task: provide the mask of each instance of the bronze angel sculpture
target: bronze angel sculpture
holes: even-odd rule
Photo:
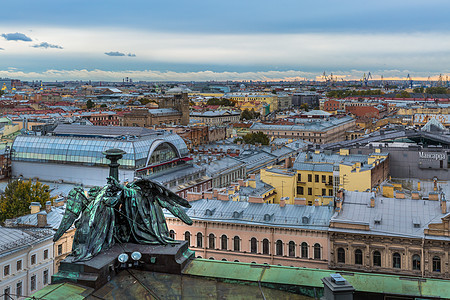
[[[53,240],[57,241],[73,224],[76,228],[73,242],[72,255],[75,261],[83,261],[88,260],[99,253],[112,247],[115,242],[124,243],[151,244],[158,244],[162,245],[180,243],[170,237],[162,208],[165,208],[188,225],[192,225],[192,221],[185,212],[183,207],[191,207],[188,202],[158,183],[145,179],[140,179],[125,185],[120,184],[114,177],[109,177],[107,184],[103,188],[99,187],[90,188],[87,196],[81,187],[76,187],[69,192],[64,216]]]

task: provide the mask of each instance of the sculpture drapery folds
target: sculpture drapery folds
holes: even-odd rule
[[[69,193],[66,206],[66,211],[59,228],[55,234],[53,241],[57,241],[74,223],[76,228],[73,244],[72,256],[78,261],[88,260],[99,253],[112,247],[115,242],[159,245],[174,244],[179,242],[170,238],[162,208],[165,208],[185,223],[191,226],[192,222],[182,207],[191,207],[188,202],[161,185],[146,179],[139,179],[123,186],[114,177],[109,177],[106,185],[102,188],[97,187],[89,190],[87,197],[81,187],[73,188]]]

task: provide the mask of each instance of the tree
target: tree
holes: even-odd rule
[[[300,105],[300,107],[301,109],[307,111],[305,112],[309,111],[309,107],[307,103],[304,103]]]
[[[101,104],[100,108],[101,107],[102,108],[106,108],[107,106],[107,104]]]
[[[229,99],[224,99],[226,98],[221,99],[215,98],[210,98],[212,99],[208,99],[206,104],[209,105],[213,105],[230,106],[235,106],[235,102],[234,102]]]
[[[90,99],[86,102],[86,105],[87,109],[90,109],[94,107],[95,106],[94,102]]]
[[[396,94],[396,98],[408,98],[412,97],[409,95],[411,94],[404,90],[400,92],[401,93]]]
[[[260,114],[256,112],[252,109],[251,111],[247,109],[245,109],[241,114],[241,120],[250,120],[258,118],[260,115]]]
[[[416,93],[424,93],[424,87],[417,87],[413,89],[413,92]]]
[[[430,87],[426,89],[426,93],[431,94],[448,94],[450,92],[447,88],[443,87]]]
[[[251,144],[255,145],[256,144],[269,145],[270,139],[267,135],[262,132],[258,132],[256,133],[252,133],[246,134],[243,138],[239,138],[235,139],[234,143],[243,142],[247,144]]]
[[[6,186],[5,191],[0,197],[0,222],[2,222],[6,219],[13,218],[30,213],[29,207],[32,202],[39,202],[44,208],[46,201],[52,201],[57,197],[51,197],[50,195],[49,186],[37,181],[36,182],[19,180],[16,180],[11,182]]]

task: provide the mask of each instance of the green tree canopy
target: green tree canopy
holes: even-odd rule
[[[357,97],[355,96],[372,96],[381,95],[383,94],[381,90],[332,90],[326,94],[327,97],[334,98]]]
[[[238,141],[243,142],[247,144],[251,144],[255,145],[256,144],[269,145],[270,139],[267,135],[262,132],[259,132],[255,133],[250,133],[246,135],[242,138],[238,138],[233,142],[237,143],[240,142]]]
[[[212,98],[207,100],[207,105],[213,105],[230,106],[235,106],[235,102],[231,101],[233,100],[222,98],[224,99]]]
[[[256,112],[252,109],[252,110],[245,109],[241,114],[241,120],[250,120],[255,119],[260,117],[260,114]]]
[[[90,109],[94,107],[95,106],[94,102],[90,99],[86,102],[86,105],[87,109]]]
[[[52,201],[57,197],[51,197],[50,195],[49,186],[37,181],[36,182],[19,180],[15,180],[8,184],[5,189],[5,193],[0,196],[0,222],[2,222],[6,219],[13,218],[30,213],[29,205],[33,202],[39,202],[44,208],[46,201]]]
[[[444,87],[430,87],[426,89],[426,93],[431,94],[449,94],[450,92],[450,90]]]
[[[411,96],[409,92],[408,94],[408,92],[404,90],[400,92],[401,93],[396,94],[396,98],[410,98]]]

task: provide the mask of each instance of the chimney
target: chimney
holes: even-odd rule
[[[434,187],[434,191],[437,191],[437,177],[434,177],[433,179]]]
[[[40,212],[40,208],[42,207],[40,203],[38,202],[31,202],[29,208],[31,210],[31,214],[39,213]]]
[[[376,198],[372,197],[370,199],[370,207],[373,208],[375,207],[375,199]]]
[[[52,209],[52,205],[51,201],[47,201],[45,204],[45,209],[48,214]]]
[[[217,199],[219,190],[216,188],[214,188],[213,191],[213,197]]]
[[[47,213],[44,211],[37,213],[37,226],[40,227],[46,227],[47,225]]]
[[[447,212],[447,208],[445,196],[442,192],[440,195],[441,199],[440,203],[441,209],[442,214],[446,214]]]
[[[419,192],[417,191],[412,191],[411,194],[413,200],[419,200],[420,198]]]
[[[422,182],[418,181],[418,191],[422,190],[421,189],[420,187],[421,183]]]
[[[255,174],[250,174],[250,179],[255,180]]]
[[[281,198],[280,199],[280,204],[279,202],[280,207],[285,207],[285,198],[283,197]]]
[[[337,198],[335,202],[336,202],[336,210],[339,214],[342,210],[342,200],[339,198]]]

